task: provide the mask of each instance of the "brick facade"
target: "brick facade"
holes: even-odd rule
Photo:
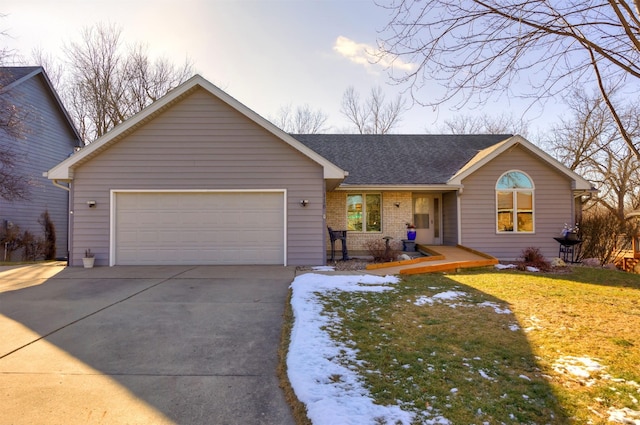
[[[341,191],[334,191],[326,193],[326,224],[336,230],[346,229],[347,223],[347,216],[346,207],[348,194],[382,193],[382,232],[363,232],[349,231],[347,239],[349,251],[361,251],[366,250],[365,245],[367,241],[378,239],[387,236],[393,237],[395,242],[406,238],[406,223],[412,222],[412,192],[374,192],[368,191],[364,192],[358,191],[351,192]],[[327,248],[331,246],[327,232],[326,237]]]

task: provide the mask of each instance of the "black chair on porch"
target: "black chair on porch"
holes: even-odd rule
[[[331,261],[334,261],[335,253],[335,244],[336,240],[340,240],[342,244],[342,260],[344,261],[349,260],[347,248],[347,230],[334,230],[330,227],[328,227],[329,237],[330,235],[331,249]]]

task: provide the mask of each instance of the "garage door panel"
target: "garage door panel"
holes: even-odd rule
[[[222,193],[117,193],[116,198],[116,216],[115,243],[117,264],[284,264],[284,194],[280,192],[260,193],[256,192]]]

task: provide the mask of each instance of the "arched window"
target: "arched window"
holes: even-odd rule
[[[497,222],[497,233],[530,233],[534,232],[534,186],[532,180],[524,173],[520,171],[510,171],[503,174],[498,180],[496,187]]]

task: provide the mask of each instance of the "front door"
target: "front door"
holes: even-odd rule
[[[413,193],[413,218],[416,229],[416,243],[431,245],[437,245],[441,244],[440,227],[440,220],[441,210],[440,212],[441,199],[439,194]]]

